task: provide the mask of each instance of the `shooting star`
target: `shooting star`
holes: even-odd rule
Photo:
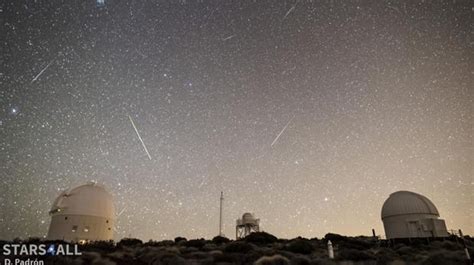
[[[44,72],[48,67],[49,69],[49,66],[53,63],[55,59],[54,59],[49,63],[35,76],[31,82],[32,83],[36,81]]]
[[[284,21],[288,15],[295,9],[296,5],[293,5],[287,12],[283,18]]]
[[[133,120],[129,114],[128,116],[133,127],[134,128],[137,135],[147,155],[150,160],[152,160],[152,158],[145,145],[143,140],[140,135],[137,128],[134,123]]]
[[[271,147],[276,143],[279,138],[287,128],[293,119],[295,117],[293,116],[287,123],[281,131],[274,140],[271,145]]]
[[[118,214],[116,218],[120,217],[126,209],[127,208],[125,208],[121,210],[119,214]]]
[[[235,37],[237,35],[235,34],[233,35],[232,35],[222,39],[222,41],[226,41],[231,39]]]

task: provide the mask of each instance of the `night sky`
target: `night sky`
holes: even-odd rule
[[[140,1],[106,0],[106,7],[97,7],[95,1],[6,0],[0,6],[0,239],[44,237],[49,227],[51,204],[60,191],[93,180],[103,184],[114,194],[118,217],[115,238],[131,237],[159,240],[183,236],[190,238],[210,238],[218,234],[219,191],[224,191],[224,235],[235,237],[235,220],[248,210],[261,219],[261,229],[280,237],[321,237],[330,232],[348,235],[370,235],[373,227],[380,236],[384,234],[380,213],[384,200],[396,190],[409,190],[425,195],[434,202],[449,229],[462,229],[467,234],[474,234],[473,82],[472,57],[472,2],[468,1],[285,1],[217,1]],[[136,127],[149,153],[145,151],[131,121]]]

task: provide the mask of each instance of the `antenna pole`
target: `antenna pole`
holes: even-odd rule
[[[223,207],[222,209],[223,205],[224,196],[223,198],[223,193],[221,190],[220,203],[220,210],[219,227],[219,236],[223,236],[222,231],[222,221]]]

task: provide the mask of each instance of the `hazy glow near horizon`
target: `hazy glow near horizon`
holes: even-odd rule
[[[49,224],[48,210],[59,191],[92,180],[102,183],[115,195],[117,218],[116,239],[127,236],[158,240],[182,236],[189,238],[212,237],[218,234],[219,202],[220,191],[224,191],[224,234],[235,237],[235,220],[245,212],[253,212],[261,221],[261,229],[280,237],[320,237],[329,232],[349,235],[370,234],[372,228],[383,235],[380,213],[384,200],[396,190],[409,190],[425,195],[433,201],[449,229],[463,229],[466,234],[474,234],[473,127],[473,96],[469,38],[472,9],[469,1],[432,3],[414,2],[399,3],[375,2],[370,5],[340,1],[173,1],[167,3],[151,1],[128,2],[109,0],[99,6],[93,1],[78,1],[61,3],[8,1],[2,5],[4,36],[0,75],[0,239],[46,235]]]

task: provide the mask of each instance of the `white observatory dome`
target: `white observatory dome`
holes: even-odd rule
[[[392,193],[389,197],[385,202],[383,206],[381,215],[382,219],[392,216],[408,214],[428,214],[432,215],[439,216],[439,212],[433,203],[429,199],[422,195],[413,192],[407,191],[397,191],[399,192]]]
[[[115,216],[115,210],[112,196],[104,187],[93,182],[82,185],[62,192],[55,200],[50,211],[52,218],[47,238],[51,240],[61,240],[77,242],[82,242],[102,240],[113,240],[113,231]]]
[[[56,198],[51,209],[50,214],[55,215],[55,214],[70,215],[84,215],[104,217],[109,217],[114,216],[115,208],[114,210],[113,198],[111,194],[107,192],[103,186],[93,182],[91,182],[65,191],[64,191]]]
[[[244,213],[242,217],[242,220],[244,224],[247,223],[253,223],[255,220],[255,218],[253,214],[249,213]]]
[[[444,220],[438,218],[440,215],[435,205],[425,196],[409,191],[398,191],[390,195],[388,199],[384,202],[381,213],[381,218],[383,222],[387,239],[402,238],[442,237],[448,236],[447,229]]]

